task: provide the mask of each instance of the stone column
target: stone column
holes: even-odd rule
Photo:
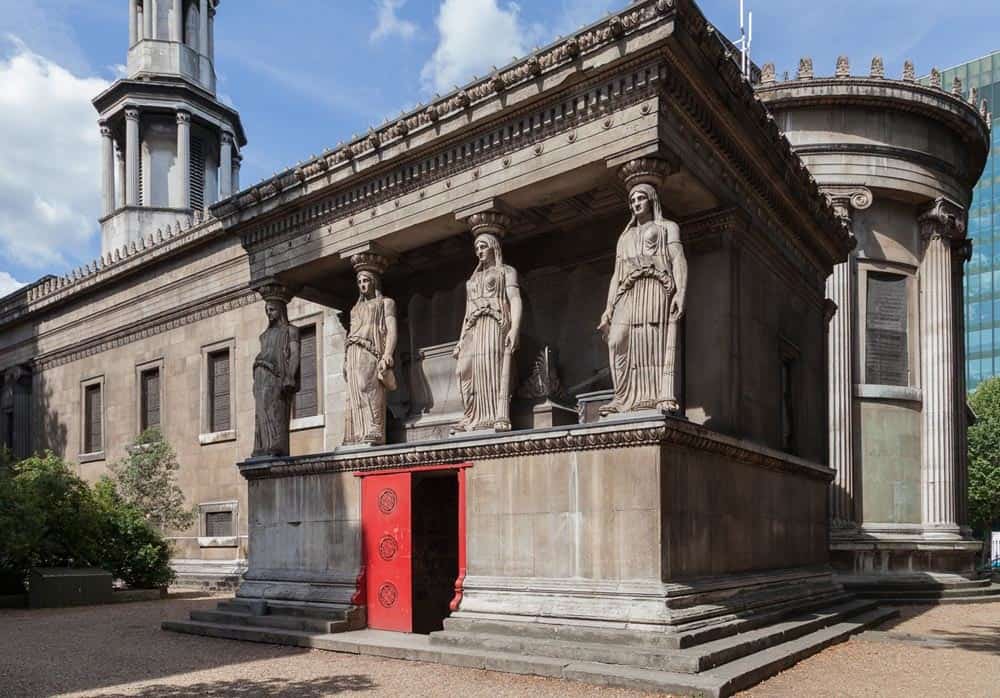
[[[856,292],[854,260],[852,256],[845,262],[834,266],[833,272],[826,282],[826,298],[836,305],[836,311],[828,326],[828,397],[829,465],[836,473],[830,492],[830,517],[833,528],[853,528],[859,522],[855,503],[858,496],[854,454],[854,385],[859,382],[854,374],[855,340],[855,306]],[[868,209],[872,203],[872,194],[867,188],[826,188],[824,192],[840,218],[852,227],[854,211]]]
[[[956,509],[957,429],[955,334],[956,328],[953,299],[952,240],[964,235],[964,212],[957,205],[940,198],[919,220],[924,252],[919,270],[920,286],[921,372],[923,398],[922,421],[922,464],[921,468],[922,516],[925,538],[957,538],[959,534]]]
[[[102,216],[109,216],[114,210],[115,179],[114,144],[111,128],[102,119],[100,126],[102,141],[101,177],[102,185]]]
[[[123,144],[116,142],[115,147],[115,164],[116,168],[115,183],[115,209],[125,207],[126,197],[125,189],[126,173],[126,162]]]
[[[200,0],[199,11],[199,52],[203,55],[208,56],[209,35],[208,28],[208,12],[209,0]]]
[[[142,0],[143,35],[142,39],[149,39],[153,38],[153,0]]]
[[[138,8],[136,0],[128,0],[129,6],[129,47],[133,46],[137,43],[138,37]]]
[[[952,267],[953,310],[956,323],[954,342],[956,395],[955,399],[956,411],[956,444],[957,452],[956,475],[956,521],[965,535],[970,535],[968,515],[968,448],[967,431],[968,427],[967,402],[965,323],[964,264],[972,258],[972,239],[953,240]]]
[[[183,12],[183,0],[172,0],[170,40],[176,42],[183,42],[184,13]]]
[[[220,199],[225,199],[232,195],[233,191],[232,178],[233,180],[233,145],[234,135],[224,131],[221,135],[221,144],[219,176]]]
[[[216,13],[214,3],[210,3],[208,19],[208,49],[207,54],[210,60],[214,63],[214,21]]]
[[[232,179],[231,186],[233,193],[240,191],[240,171],[243,158],[239,152],[234,152],[232,162],[232,167],[231,171],[232,175]]]
[[[141,156],[139,140],[139,110],[133,107],[129,107],[125,109],[126,129],[126,206],[139,206],[139,182],[141,162]]]
[[[191,140],[190,129],[191,115],[184,111],[178,111],[176,116],[177,126],[177,145],[178,187],[177,208],[191,209],[190,152],[190,144]]]

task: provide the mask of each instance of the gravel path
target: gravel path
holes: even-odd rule
[[[305,698],[344,695],[389,696],[566,696],[637,697],[645,694],[560,681],[420,663],[181,635],[159,630],[161,620],[187,617],[191,609],[212,609],[219,598],[189,596],[165,601],[58,610],[26,611],[0,610],[0,696],[140,696],[162,698],[182,696],[295,696]],[[1000,696],[1000,603],[906,608],[901,619],[881,628],[890,632],[865,635],[829,649],[745,693],[744,698],[811,698],[943,696],[954,698]],[[914,636],[932,636],[931,646]]]

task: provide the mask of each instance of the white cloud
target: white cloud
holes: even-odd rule
[[[4,144],[0,151],[0,254],[17,264],[30,269],[66,265],[88,259],[99,213],[99,168],[100,138],[91,99],[110,85],[103,79],[77,77],[59,65],[33,52],[17,38],[7,35],[7,55],[0,55],[0,131],[4,136]]]
[[[0,299],[10,294],[24,286],[24,283],[20,282],[17,280],[7,272],[0,271]]]
[[[434,53],[422,70],[421,77],[426,91],[448,92],[454,85],[466,82],[476,74],[482,75],[494,65],[500,66],[509,63],[515,55],[523,57],[542,32],[538,26],[523,27],[520,17],[520,8],[514,1],[502,5],[496,0],[443,0],[436,22],[439,33],[439,43]]]
[[[393,36],[398,36],[405,39],[413,38],[417,30],[417,25],[409,20],[401,19],[396,13],[405,4],[407,0],[376,0],[377,24],[369,38],[373,42]]]

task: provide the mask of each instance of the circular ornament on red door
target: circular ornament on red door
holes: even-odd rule
[[[397,494],[392,488],[386,488],[380,494],[378,500],[378,507],[383,514],[390,514],[395,509],[397,502]]]
[[[398,550],[398,545],[396,539],[390,535],[384,535],[379,542],[379,553],[381,558],[385,561],[390,561],[395,557]]]
[[[395,585],[390,582],[385,582],[380,587],[378,591],[378,598],[381,605],[386,608],[394,606],[398,598],[398,591]]]

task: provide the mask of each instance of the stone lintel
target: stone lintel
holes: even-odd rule
[[[666,167],[664,177],[677,173],[680,169],[680,159],[667,145],[662,139],[657,139],[648,143],[631,148],[619,154],[606,158],[605,162],[608,169],[615,171],[633,161],[643,159],[651,159],[663,161]]]
[[[478,215],[491,213],[504,215],[512,219],[516,218],[517,210],[504,202],[500,197],[491,197],[456,210],[454,216],[456,220],[463,223],[470,224],[473,217]]]

